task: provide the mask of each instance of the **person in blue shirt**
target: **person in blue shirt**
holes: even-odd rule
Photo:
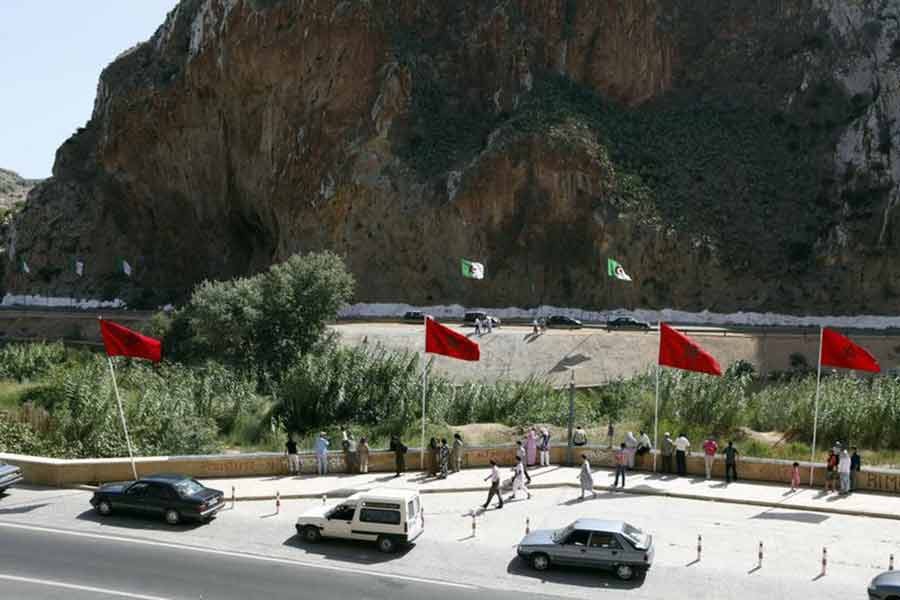
[[[315,450],[317,465],[317,471],[319,475],[326,475],[328,471],[328,459],[327,455],[329,446],[329,442],[326,436],[325,432],[320,432],[319,436],[315,443]]]

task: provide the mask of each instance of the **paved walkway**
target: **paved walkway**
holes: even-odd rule
[[[643,473],[630,473],[624,493],[662,495],[677,498],[711,501],[840,514],[886,518],[900,520],[900,496],[862,492],[843,496],[833,493],[826,494],[820,489],[805,488],[793,493],[784,485],[744,482],[727,484],[723,481]],[[399,487],[416,487],[423,493],[442,493],[486,491],[489,485],[483,480],[490,474],[488,468],[475,468],[452,474],[444,480],[426,477],[420,472],[409,472],[398,478],[384,472],[355,475],[331,474],[324,476],[309,475],[206,479],[205,484],[224,491],[230,499],[233,487],[236,500],[272,500],[278,492],[283,499],[329,496],[343,497],[358,491],[380,486]],[[579,468],[552,466],[531,469],[532,483],[529,487],[534,490],[572,486],[577,494]],[[595,489],[610,490],[613,479],[612,471],[598,468],[595,472]],[[511,475],[509,467],[501,470],[505,479]]]

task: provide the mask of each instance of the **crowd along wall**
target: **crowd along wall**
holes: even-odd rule
[[[197,456],[143,457],[135,458],[139,476],[154,473],[178,473],[200,478],[270,476],[288,473],[285,454],[275,453],[252,453]],[[27,483],[61,487],[132,479],[130,460],[126,458],[102,459],[59,459],[0,453],[0,460],[21,467]],[[740,458],[736,467],[741,480],[789,484],[792,461],[751,458]],[[466,447],[463,462],[463,468],[486,468],[492,458],[503,466],[513,465],[515,458],[515,446]],[[900,471],[864,468],[857,479],[856,489],[900,495]],[[575,449],[573,455],[577,464],[582,453],[587,454],[594,468],[612,467],[613,463],[613,450],[604,447],[589,446]],[[387,451],[371,451],[369,470],[375,472],[389,472],[395,469],[395,455]],[[687,473],[693,476],[705,476],[703,456],[699,453],[690,455],[687,461]],[[343,452],[329,452],[329,471],[336,472],[347,470]],[[410,448],[405,459],[407,471],[418,471],[421,457],[419,449]],[[551,453],[551,463],[566,464],[568,451],[565,446],[554,446]],[[302,453],[303,473],[315,474],[315,456],[311,453]],[[636,470],[653,471],[652,454],[636,457]],[[719,455],[713,467],[713,477],[724,478],[724,459]],[[815,466],[815,486],[824,485],[824,465],[818,462]],[[800,462],[804,486],[809,480],[810,462]],[[661,472],[663,462],[659,460],[657,466]]]

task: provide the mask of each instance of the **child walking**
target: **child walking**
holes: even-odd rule
[[[791,475],[791,491],[797,491],[800,486],[800,471],[798,462],[794,462],[792,466]]]

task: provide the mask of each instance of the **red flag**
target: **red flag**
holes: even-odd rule
[[[480,349],[478,344],[469,339],[464,335],[436,322],[429,316],[426,320],[426,353],[440,354],[467,361],[480,361]]]
[[[705,373],[722,376],[722,371],[716,359],[684,334],[665,324],[660,323],[660,340],[658,364],[690,371]]]
[[[821,350],[821,365],[826,366],[845,368],[871,372],[880,372],[880,367],[875,358],[864,348],[855,344],[842,334],[825,327],[822,331]]]
[[[141,334],[116,323],[102,319],[100,319],[100,327],[107,356],[124,356],[147,359],[158,363],[162,356],[162,345],[161,341]]]

